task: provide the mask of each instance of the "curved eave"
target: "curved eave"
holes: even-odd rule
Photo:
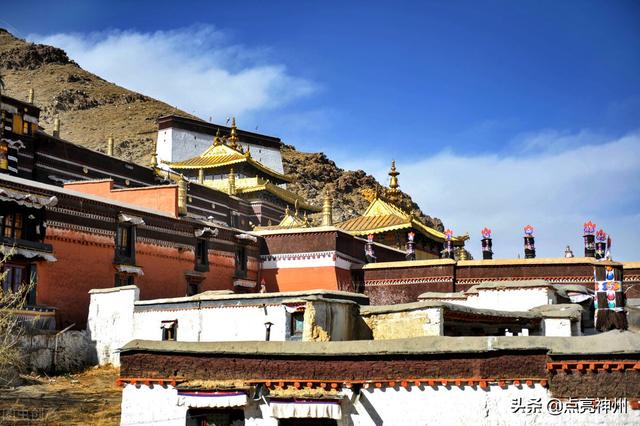
[[[322,211],[321,207],[315,206],[308,203],[299,195],[277,186],[270,183],[267,184],[243,188],[239,189],[237,193],[242,194],[262,191],[266,191],[272,194],[293,206],[297,202],[299,208],[309,211],[318,212]]]
[[[214,169],[242,163],[246,163],[252,166],[256,169],[282,183],[289,183],[293,181],[293,179],[287,176],[265,166],[251,158],[240,158],[218,163],[206,163],[206,157],[197,157],[180,162],[162,162],[172,169],[177,170],[187,170]]]
[[[340,229],[350,234],[358,236],[365,236],[369,234],[376,234],[406,229],[415,229],[425,235],[439,242],[444,242],[446,238],[445,234],[427,226],[415,220],[414,221],[393,225],[370,229],[361,229],[351,230],[341,227],[341,224],[335,225]],[[459,245],[470,238],[466,236],[453,237],[452,241],[455,245]]]

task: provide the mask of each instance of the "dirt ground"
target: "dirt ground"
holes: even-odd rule
[[[118,375],[118,370],[113,368],[93,368],[81,373],[50,377],[44,376],[23,376],[27,384],[12,389],[0,391],[0,424],[5,425],[72,425],[87,424],[103,426],[110,425],[118,425],[120,420],[121,388],[115,385],[115,381]]]

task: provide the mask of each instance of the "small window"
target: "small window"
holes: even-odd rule
[[[117,273],[115,276],[115,287],[133,285],[135,284],[134,274],[129,274]]]
[[[169,321],[161,321],[162,339],[164,341],[175,341],[177,336],[176,331],[177,333],[177,320],[173,320]]]
[[[5,238],[18,239],[22,239],[23,223],[23,218],[22,213],[16,213],[6,213],[3,218],[2,223],[2,234]]]
[[[208,241],[205,239],[198,239],[196,245],[195,254],[196,266],[195,270],[203,272],[209,270],[208,251]]]
[[[198,283],[188,282],[187,285],[187,296],[193,296],[199,293],[199,285]]]
[[[116,263],[122,263],[135,264],[135,238],[136,231],[135,226],[128,224],[118,224],[116,234],[116,250],[115,257]]]
[[[236,277],[241,278],[246,278],[247,270],[247,263],[246,246],[239,246],[236,248],[235,265],[236,273]]]
[[[291,314],[291,336],[301,337],[303,333],[304,321],[304,311],[300,312],[295,312]]]

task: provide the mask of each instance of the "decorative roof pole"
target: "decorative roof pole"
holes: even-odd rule
[[[453,232],[451,229],[447,229],[446,231],[445,229],[445,238],[443,254],[442,258],[455,259],[454,251],[453,247],[452,238]]]
[[[615,269],[610,265],[595,268],[595,296],[594,300],[595,316],[595,327],[598,331],[605,332],[614,329],[624,330],[628,328],[627,316],[625,310],[625,302],[622,278],[622,269]]]
[[[228,139],[229,145],[231,148],[235,149],[239,148],[238,147],[237,141],[238,142],[236,123],[235,117],[232,118],[232,123],[230,131],[230,135]]]
[[[584,233],[583,237],[584,241],[584,252],[585,257],[595,257],[595,239],[594,235],[596,227],[596,224],[589,220],[589,221],[584,223],[583,228]]]
[[[30,88],[28,92],[28,103],[33,104],[34,102],[34,89],[32,88]]]
[[[374,243],[373,245],[374,235],[370,233],[367,237],[367,241],[365,245],[365,256],[367,263],[375,263],[376,261],[376,257],[374,251]]]
[[[487,260],[492,258],[493,255],[492,246],[491,230],[486,226],[481,232],[483,237],[481,241],[482,245],[482,251],[483,259]]]
[[[406,255],[406,260],[416,260],[415,242],[414,241],[415,236],[415,232],[412,231],[407,234]]]
[[[392,160],[391,171],[388,173],[390,177],[389,189],[387,193],[390,202],[396,204],[400,201],[399,192],[398,176],[400,173],[396,171],[395,160]]]
[[[332,202],[331,197],[328,190],[326,190],[324,196],[323,202],[322,217],[322,226],[333,226],[332,213]]]
[[[606,251],[607,245],[606,240],[607,242],[607,234],[601,228],[595,235],[596,242],[595,245],[594,257],[599,260],[605,258]]]
[[[114,154],[114,140],[113,136],[111,136],[108,138],[107,145],[107,155],[109,156],[113,156]]]
[[[187,215],[187,201],[188,183],[184,176],[180,175],[178,182],[178,209],[179,215]]]
[[[236,193],[236,189],[235,180],[236,176],[233,168],[231,168],[229,172],[228,178],[229,194],[231,195],[235,195]]]
[[[213,145],[216,146],[220,145],[223,143],[222,140],[220,136],[220,130],[219,128],[216,130],[216,134],[213,140]]]
[[[536,256],[535,243],[535,239],[533,235],[534,227],[530,225],[526,225],[524,228],[525,237],[524,235],[524,246],[525,258],[528,259],[535,258]]]

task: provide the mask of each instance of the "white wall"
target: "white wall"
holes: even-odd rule
[[[265,322],[272,322],[270,340],[277,341],[286,340],[288,323],[286,311],[284,305],[270,306],[265,307],[257,306],[214,307],[199,309],[140,311],[134,313],[133,339],[162,340],[161,321],[178,320],[177,329],[177,340],[190,342],[207,341],[265,341]]]
[[[464,302],[450,301],[453,303],[457,303],[476,308],[490,309],[508,311],[526,311],[538,306],[556,303],[555,295],[552,290],[545,288],[524,288],[520,289],[490,290],[479,290],[477,296],[471,296]]]
[[[119,354],[114,351],[123,346],[133,338],[134,304],[139,298],[139,289],[135,286],[124,286],[114,288],[89,290],[90,301],[87,325],[91,340],[95,342],[99,365],[112,364],[119,367]]]
[[[532,387],[509,385],[505,390],[493,384],[485,390],[477,386],[460,388],[452,385],[448,388],[440,386],[434,389],[429,386],[404,388],[375,388],[363,389],[360,395],[354,395],[345,389],[342,407],[343,418],[337,423],[341,426],[396,425],[430,424],[449,425],[533,425],[600,424],[633,425],[640,424],[640,410],[627,409],[627,413],[563,413],[556,416],[549,414],[546,407],[551,398],[546,388],[536,384]],[[188,407],[180,404],[180,399],[172,386],[165,387],[127,384],[123,390],[121,425],[145,424],[168,425],[184,425]],[[262,401],[256,402],[249,399],[245,412],[245,424],[275,426],[278,422],[270,416],[270,408]],[[525,408],[529,401],[539,399],[541,413],[513,412],[512,406],[520,397]]]
[[[573,329],[570,319],[551,318],[547,318],[543,320],[543,325],[544,331],[543,335],[548,336],[572,336]],[[578,333],[575,335],[579,335],[579,332]]]
[[[199,155],[213,144],[213,136],[207,134],[176,128],[158,130],[157,148],[158,160],[173,161],[182,161]],[[279,148],[266,147],[247,143],[241,140],[240,143],[244,148],[249,145],[252,157],[264,165],[280,173],[284,172],[281,153]]]

